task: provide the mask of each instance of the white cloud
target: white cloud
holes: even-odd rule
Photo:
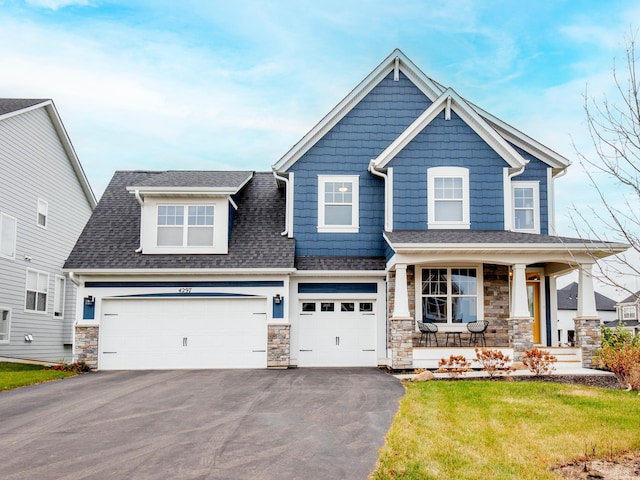
[[[88,0],[25,0],[25,3],[30,6],[50,9],[55,11],[69,6],[87,6],[92,3]]]

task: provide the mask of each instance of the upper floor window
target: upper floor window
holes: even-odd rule
[[[13,259],[15,258],[16,237],[17,223],[16,219],[3,213],[0,216],[0,256]]]
[[[636,318],[636,307],[634,306],[623,306],[622,309],[622,320],[635,320]]]
[[[318,177],[318,231],[325,232],[357,232],[359,227],[359,176],[326,176],[322,175]]]
[[[513,182],[513,220],[514,230],[535,233],[540,233],[539,205],[539,182]]]
[[[448,324],[459,324],[477,321],[478,317],[479,291],[478,268],[446,268],[422,268],[421,289],[421,300],[423,321]]]
[[[37,206],[37,225],[46,229],[48,221],[48,204],[45,200],[38,199]]]
[[[1,307],[0,305],[0,343],[9,343],[10,325],[11,311],[9,308]]]
[[[166,247],[170,246],[179,247],[210,247],[214,245],[214,205],[159,205],[157,211],[157,246]]]
[[[53,315],[57,318],[63,318],[64,314],[65,285],[66,283],[65,278],[61,276],[56,276],[54,286],[55,286],[54,295],[54,311]]]
[[[46,312],[47,308],[48,286],[49,276],[47,273],[34,270],[27,270],[25,311],[42,312]]]
[[[432,167],[427,170],[428,192],[428,228],[441,228],[468,229],[470,225],[469,190],[469,180],[468,169],[460,167]]]

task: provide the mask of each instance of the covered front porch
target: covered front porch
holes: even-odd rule
[[[600,344],[600,320],[596,311],[592,271],[596,258],[592,245],[587,248],[581,240],[506,232],[448,232],[450,237],[468,240],[464,243],[445,243],[435,241],[442,232],[386,232],[387,241],[395,253],[388,263],[388,349],[392,369],[436,368],[438,360],[451,354],[462,354],[469,360],[475,358],[474,345],[469,345],[470,335],[466,324],[483,320],[489,321],[482,339],[488,348],[501,349],[515,361],[520,361],[525,351],[536,345],[551,349],[558,346],[557,329],[556,278],[575,269],[579,272],[578,312],[574,320],[579,354],[571,353],[572,361],[579,361],[582,366],[590,368]],[[428,344],[420,331],[418,322],[427,322],[438,331]],[[600,257],[611,252],[611,244],[598,250]]]

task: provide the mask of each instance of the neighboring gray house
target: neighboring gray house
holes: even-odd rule
[[[614,328],[621,322],[624,328],[625,328],[634,334],[640,333],[640,324],[639,320],[640,316],[640,290],[616,304],[617,315],[615,320],[604,324],[610,328]]]
[[[97,202],[52,100],[44,99],[0,99],[0,164],[2,171],[0,178],[0,356],[53,362],[72,359],[73,326],[75,319],[76,287],[62,271],[62,267]]]
[[[575,345],[575,328],[574,319],[577,315],[579,286],[577,282],[573,282],[557,291],[557,319],[558,345]],[[595,297],[596,311],[602,322],[609,322],[616,319],[616,301],[597,292],[595,292]]]

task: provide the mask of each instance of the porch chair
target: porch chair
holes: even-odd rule
[[[423,336],[425,339],[425,346],[431,345],[431,334],[435,340],[436,346],[439,346],[437,338],[438,327],[436,324],[428,322],[418,322],[418,326],[421,333],[419,344],[422,342]]]
[[[487,329],[489,322],[486,320],[481,320],[479,321],[467,323],[467,329],[470,333],[469,346],[474,345],[478,346],[481,345],[486,347],[486,343],[485,332]]]

